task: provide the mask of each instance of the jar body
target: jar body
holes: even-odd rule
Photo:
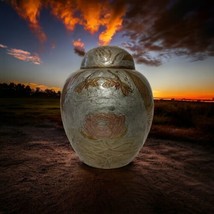
[[[131,162],[141,149],[148,135],[152,122],[154,106],[152,92],[149,84],[145,77],[140,73],[134,70],[122,68],[91,68],[87,69],[82,69],[71,75],[67,80],[62,91],[61,102],[61,116],[66,134],[73,148],[78,155],[81,161],[93,167],[108,169],[121,167],[126,165]]]

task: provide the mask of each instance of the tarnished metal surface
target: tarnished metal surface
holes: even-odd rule
[[[145,77],[134,69],[134,63],[130,54],[122,49],[117,47],[105,46],[93,49],[88,52],[83,60],[80,70],[70,76],[67,80],[63,89],[61,100],[61,115],[65,131],[72,146],[83,162],[91,166],[99,168],[114,168],[121,167],[128,164],[136,156],[143,145],[149,132],[151,126],[153,115],[153,98],[151,89],[149,84]]]

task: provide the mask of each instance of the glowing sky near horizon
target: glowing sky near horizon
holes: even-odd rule
[[[86,51],[99,45],[116,45],[126,49],[135,57],[136,69],[146,76],[152,87],[153,91],[155,97],[172,98],[214,98],[214,57],[210,55],[214,52],[214,30],[208,26],[209,34],[207,38],[198,41],[198,44],[191,43],[191,29],[186,31],[190,34],[189,36],[182,34],[178,28],[176,33],[173,28],[169,33],[160,35],[163,37],[158,37],[159,32],[164,32],[164,25],[169,30],[171,23],[163,19],[161,15],[156,15],[157,10],[151,6],[148,0],[144,2],[150,10],[146,10],[145,17],[141,17],[137,12],[143,10],[139,4],[140,1],[134,0],[126,4],[120,3],[125,1],[105,1],[104,7],[100,4],[95,4],[100,1],[94,0],[91,3],[83,4],[90,1],[77,0],[75,8],[71,9],[70,1],[66,1],[67,7],[62,6],[61,1],[46,1],[48,5],[43,6],[39,0],[30,0],[26,2],[33,2],[33,7],[30,3],[27,10],[25,5],[16,5],[9,3],[17,1],[0,1],[0,82],[12,82],[31,83],[32,86],[41,85],[49,87],[53,87],[61,89],[67,77],[73,72],[79,69],[82,59],[81,55]],[[173,6],[177,1],[169,1],[167,12],[164,13],[166,17],[172,14],[168,12],[172,7],[175,14],[178,7],[177,15],[182,17],[181,11],[181,6]],[[148,36],[144,42],[143,38],[145,32],[151,32],[150,26],[155,22],[153,30],[158,32]],[[182,26],[189,27],[196,28],[194,24],[197,20],[194,16],[189,20],[190,26]],[[189,53],[181,54],[187,46]],[[172,44],[176,40],[186,41],[181,43]],[[208,18],[214,24],[213,15]],[[195,33],[199,35],[200,25]],[[201,57],[206,59],[201,60],[194,60]],[[190,11],[186,17],[192,16]],[[78,49],[74,49],[74,45],[78,45]],[[188,4],[186,10],[191,8]],[[151,16],[157,19],[151,20]],[[159,7],[165,7],[160,4]],[[192,59],[191,56],[197,56]],[[196,11],[195,7],[191,7]]]

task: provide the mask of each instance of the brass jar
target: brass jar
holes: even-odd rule
[[[154,108],[153,97],[150,85],[144,76],[135,70],[134,62],[132,57],[127,51],[115,46],[101,46],[93,49],[87,52],[82,62],[80,70],[72,74],[66,81],[62,92],[61,101],[61,116],[66,134],[73,148],[80,158],[84,163],[93,167],[106,169],[122,167],[131,162],[141,149],[149,133],[153,117],[153,112]]]

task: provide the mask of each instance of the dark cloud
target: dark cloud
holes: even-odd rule
[[[72,45],[73,43],[74,51],[75,53],[80,56],[84,56],[85,54],[85,45],[83,41],[79,38],[80,39],[74,40],[73,39]]]
[[[186,55],[195,60],[201,60],[209,56],[214,56],[214,1],[210,0],[161,0],[157,1],[153,0],[133,0],[131,1],[127,1],[128,8],[123,24],[123,35],[129,38],[129,42],[122,45],[126,48],[130,50],[135,58],[137,63],[143,63],[149,65],[160,65],[165,59],[174,55]]]
[[[140,64],[144,64],[148,65],[157,66],[161,65],[161,60],[162,56],[160,54],[157,56],[155,56],[156,54],[152,52],[152,49],[155,50],[159,50],[159,49],[158,45],[156,48],[155,45],[150,51],[146,51],[139,46],[132,43],[126,42],[128,43],[122,43],[122,46],[128,49],[132,52],[132,55],[136,61],[136,63]]]
[[[77,55],[82,56],[86,55],[85,54],[85,50],[79,47],[74,47],[74,51]]]

